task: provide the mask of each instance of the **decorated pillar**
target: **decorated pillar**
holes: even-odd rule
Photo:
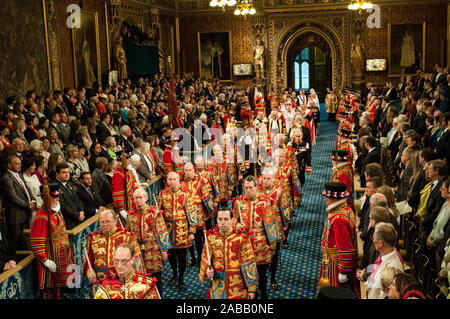
[[[364,33],[365,19],[365,15],[355,12],[353,15],[351,33],[350,58],[350,62],[351,80],[353,88],[360,89],[365,81],[366,69],[365,61],[366,63],[364,40],[365,38]]]
[[[61,51],[58,37],[59,31],[58,25],[56,17],[56,4],[54,0],[48,0],[46,1],[48,16],[47,14],[48,38],[50,69],[51,80],[50,83],[50,89],[57,90],[62,90],[63,88],[62,70],[61,57]]]

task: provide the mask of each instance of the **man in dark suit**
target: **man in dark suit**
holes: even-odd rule
[[[445,113],[444,116],[445,129],[443,132],[436,145],[436,157],[439,159],[445,159],[447,163],[447,167],[450,167],[450,128],[449,130],[450,122],[450,113]]]
[[[133,151],[133,147],[131,139],[132,133],[132,132],[129,126],[127,125],[123,125],[120,130],[121,132],[121,134],[120,139],[121,139],[120,143],[121,147],[123,144],[123,148],[126,153],[130,153]]]
[[[98,195],[97,200],[99,200],[99,205],[105,207],[113,202],[112,197],[112,193],[111,186],[105,174],[108,168],[108,162],[107,158],[103,157],[97,157],[95,164],[95,168],[92,174],[92,189],[94,193]]]
[[[426,211],[424,215],[423,214],[422,225],[425,233],[429,234],[433,228],[433,224],[440,211],[442,206],[445,201],[441,194],[441,187],[444,181],[447,167],[445,161],[441,160],[431,160],[427,168],[426,173],[427,180],[429,180],[431,184],[430,187],[430,193],[426,203]]]
[[[82,172],[80,178],[81,184],[77,188],[76,192],[78,197],[82,203],[84,210],[86,219],[92,217],[98,212],[99,212],[105,208],[100,206],[100,202],[98,194],[92,190],[92,177],[90,172]]]
[[[110,130],[109,130],[108,126],[110,122],[111,117],[110,117],[109,113],[105,112],[100,115],[100,121],[97,123],[96,128],[96,135],[98,140],[101,141],[105,141],[108,136],[111,136]]]
[[[386,86],[387,90],[385,96],[387,96],[390,102],[391,101],[396,100],[398,99],[398,95],[396,90],[392,82],[390,81],[386,83]]]
[[[408,204],[415,212],[419,205],[421,196],[420,192],[425,186],[428,182],[426,178],[426,173],[424,169],[419,171],[419,175],[416,178],[408,193]],[[426,167],[428,163],[432,160],[434,160],[436,155],[434,151],[430,148],[425,148],[420,151],[419,156],[419,162],[422,167]]]
[[[26,183],[21,173],[21,168],[22,162],[18,156],[14,155],[7,158],[7,170],[2,179],[1,183],[3,192],[5,207],[6,224],[8,231],[8,243],[14,255],[15,255],[16,250],[28,250],[28,244],[24,237],[23,232],[25,228],[30,227],[29,223],[31,217],[31,213],[36,207],[36,201]]]
[[[136,121],[136,125],[135,127],[132,131],[133,135],[134,133],[135,138],[139,138],[143,139],[144,138],[143,131],[145,127],[145,122],[143,119],[139,119]]]
[[[69,183],[70,177],[70,171],[69,166],[65,163],[59,163],[56,168],[56,178],[55,183],[59,183],[62,194],[60,194],[60,204],[61,208],[60,210],[63,216],[66,226],[67,230],[72,229],[77,226],[85,219],[85,215],[84,210],[82,203],[78,197],[76,193],[76,189],[73,184]]]
[[[361,182],[361,186],[364,187],[366,182],[364,172],[365,174],[365,168],[367,164],[372,163],[379,163],[380,161],[380,156],[379,151],[376,146],[377,146],[377,142],[374,136],[368,136],[366,139],[365,146],[368,152],[364,160],[363,161],[361,173],[360,178]]]
[[[74,105],[71,99],[74,95],[73,89],[72,89],[66,87],[63,91],[64,93],[63,98],[63,102],[65,105],[69,113],[69,115],[75,115],[75,110]]]
[[[369,231],[370,217],[370,203],[374,201],[373,195],[377,193],[378,188],[382,186],[382,180],[379,176],[375,176],[370,178],[367,182],[365,193],[366,198],[364,203],[359,213],[358,212],[359,219],[358,232],[361,239],[366,242],[367,241],[372,240],[372,238],[368,238]]]
[[[62,131],[61,130],[61,126],[59,125],[60,121],[60,114],[56,111],[54,111],[51,115],[51,119],[50,121],[49,128],[53,128],[57,131],[58,137],[64,144],[64,136]]]
[[[62,141],[64,145],[66,145],[70,143],[70,126],[66,123],[68,123],[68,118],[66,113],[64,112],[60,112],[60,121],[58,125],[59,126],[62,137]]]
[[[151,171],[151,167],[149,167],[148,159],[146,159],[143,153],[142,154],[144,147],[144,141],[140,138],[136,138],[133,143],[134,147],[132,154],[136,154],[139,155],[141,163],[137,169],[138,176],[139,178],[141,183],[145,183],[151,179],[152,177]]]

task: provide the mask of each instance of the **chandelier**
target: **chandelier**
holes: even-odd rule
[[[211,0],[210,5],[212,7],[222,7],[223,12],[225,12],[225,8],[227,5],[231,7],[232,6],[236,5],[236,0]]]
[[[243,15],[246,19],[246,17],[248,14],[253,15],[257,12],[256,11],[253,6],[253,0],[240,0],[234,13],[236,15]]]
[[[348,6],[348,9],[351,10],[358,10],[360,14],[361,13],[363,9],[364,10],[373,8],[373,4],[369,1],[361,0],[351,0],[351,2]]]

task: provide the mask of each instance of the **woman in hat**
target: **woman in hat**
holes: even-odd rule
[[[37,261],[38,275],[38,283],[45,299],[55,299],[59,298],[59,288],[67,286],[68,279],[73,273],[68,271],[70,265],[75,264],[64,220],[60,212],[59,196],[61,191],[57,183],[46,185],[42,185],[40,188],[43,200],[43,204],[36,214],[30,233],[30,242],[33,253]]]

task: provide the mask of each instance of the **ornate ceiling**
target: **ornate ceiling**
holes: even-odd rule
[[[344,9],[350,4],[350,0],[254,0],[254,5],[259,14],[262,10],[265,12],[280,12],[293,9],[302,10]],[[217,13],[221,12],[221,9],[208,7],[210,0],[152,0],[153,4],[162,8],[169,9],[174,9],[179,14],[206,13],[217,12]],[[396,4],[420,4],[441,3],[448,2],[445,0],[372,0],[373,3],[381,5]],[[233,13],[234,8],[228,8],[227,12]]]

